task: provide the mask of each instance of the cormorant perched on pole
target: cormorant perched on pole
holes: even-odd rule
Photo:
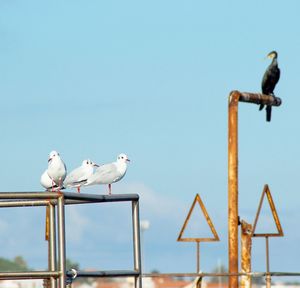
[[[267,56],[267,57],[272,59],[271,63],[268,67],[263,77],[262,82],[262,93],[266,95],[270,95],[274,96],[273,92],[275,87],[279,80],[280,76],[280,70],[278,67],[277,57],[278,55],[276,51],[271,51]],[[268,105],[267,105],[266,110],[266,119],[269,123],[271,120],[271,116],[272,106]],[[263,110],[264,106],[265,105],[261,104],[259,110]]]

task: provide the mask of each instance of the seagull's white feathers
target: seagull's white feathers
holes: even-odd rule
[[[52,151],[49,155],[47,173],[51,179],[57,186],[62,185],[62,184],[66,177],[67,171],[65,163],[62,160],[58,152],[54,151]]]
[[[125,175],[127,170],[127,162],[130,161],[127,156],[128,155],[121,153],[118,157],[116,162],[105,164],[100,166],[96,169],[94,174],[93,174],[87,179],[87,183],[85,185],[107,184],[111,184],[121,180]]]
[[[45,191],[58,191],[64,188],[60,187],[53,182],[49,176],[46,169],[42,175],[41,174],[40,182],[42,186],[47,190]],[[52,186],[53,184],[53,188]]]
[[[82,165],[79,167],[70,172],[67,176],[64,182],[64,186],[67,187],[76,188],[74,187],[79,187],[86,183],[87,179],[92,175],[94,171],[94,167],[100,167],[92,161],[88,159],[87,160],[83,160]]]

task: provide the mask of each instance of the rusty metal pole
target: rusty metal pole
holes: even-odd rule
[[[238,273],[238,205],[238,104],[240,96],[240,92],[234,91],[229,95],[228,131],[228,228],[229,270],[230,274]],[[229,276],[229,288],[238,288],[238,276]]]
[[[241,272],[244,273],[251,273],[251,260],[252,240],[252,235],[253,229],[252,225],[247,223],[246,221],[242,220],[241,222],[240,220],[241,226]],[[240,279],[240,287],[243,288],[250,288],[251,286],[251,276],[249,275],[242,275]]]
[[[274,106],[281,106],[281,99],[271,95],[266,95],[259,93],[250,93],[246,92],[232,91],[229,96],[228,130],[228,242],[229,264],[229,273],[232,274],[238,273],[238,226],[239,222],[238,209],[238,101],[257,104],[262,104]],[[229,276],[229,288],[238,288],[238,276]]]
[[[232,91],[229,96],[228,111],[228,235],[229,273],[232,274],[238,273],[238,226],[239,222],[238,209],[238,102],[243,102],[276,106],[281,106],[281,99],[277,97],[269,95],[265,95],[258,93],[250,93],[246,92]],[[238,288],[238,276],[229,276],[229,288]]]
[[[266,238],[266,273],[267,271],[266,280],[266,287],[269,288],[271,287],[271,277],[269,273],[270,272],[269,257],[269,238],[268,236],[264,237]]]

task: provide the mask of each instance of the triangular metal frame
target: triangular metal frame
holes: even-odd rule
[[[270,190],[267,184],[264,187],[261,197],[259,205],[254,222],[253,227],[252,237],[280,237],[284,236],[284,235],[280,222],[274,203],[272,197]],[[261,211],[262,205],[264,198],[265,195],[267,195],[268,202],[273,216],[274,222],[275,222],[278,233],[255,233],[255,231],[259,216]]]
[[[219,241],[219,237],[210,218],[204,205],[198,193],[196,196],[191,207],[183,225],[179,234],[177,241],[192,242],[206,242]],[[192,213],[195,206],[198,201],[199,204],[202,212],[211,230],[211,231],[214,236],[214,238],[183,238],[182,236],[190,219]]]

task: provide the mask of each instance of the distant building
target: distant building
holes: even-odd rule
[[[28,280],[6,280],[0,281],[0,288],[42,288],[43,286],[43,280],[37,279],[32,279]]]
[[[165,276],[163,277],[159,276],[154,277],[147,277],[143,278],[143,288],[196,288],[196,283],[198,279],[192,280],[184,280]],[[127,277],[125,278],[111,279],[105,278],[93,279],[94,281],[87,283],[80,283],[80,281],[76,281],[72,284],[72,288],[134,288],[134,277]],[[6,280],[0,281],[0,288],[43,288],[43,280],[33,280]],[[214,283],[206,282],[204,279],[201,284],[201,288],[228,288],[227,283]],[[271,288],[300,288],[300,284],[273,283]],[[252,287],[255,288],[266,288],[266,285],[257,285],[253,284]]]

